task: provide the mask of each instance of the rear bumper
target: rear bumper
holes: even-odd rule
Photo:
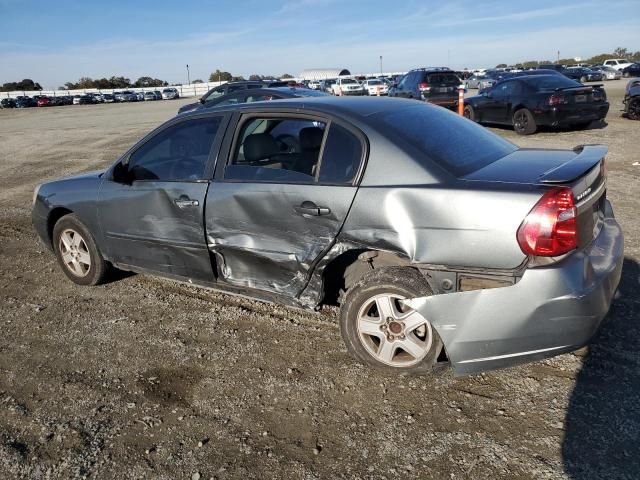
[[[560,107],[556,107],[534,113],[535,118],[538,125],[550,126],[554,127],[563,126],[567,126],[605,118],[609,109],[609,102],[602,102],[602,104],[594,105],[572,105]]]
[[[518,283],[508,287],[455,293],[412,299],[406,302],[430,320],[442,339],[455,373],[459,375],[506,367],[553,356],[578,349],[588,343],[608,311],[620,279],[623,261],[623,234],[607,201],[607,215],[601,232],[587,249],[574,253],[558,263],[548,267],[528,269]]]

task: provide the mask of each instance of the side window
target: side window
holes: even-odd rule
[[[333,184],[347,184],[351,183],[359,168],[363,153],[362,144],[358,137],[340,125],[332,123],[329,130],[323,153],[322,161],[320,167],[319,182]]]
[[[205,102],[209,102],[218,98],[224,95],[225,94],[223,89],[218,89],[211,91],[204,99]]]
[[[401,89],[405,89],[409,83],[409,78],[413,75],[410,73],[403,76],[398,85],[398,88]]]
[[[325,133],[326,123],[307,119],[285,118],[252,118],[243,124],[237,138],[239,139],[230,161],[225,170],[224,179],[237,180],[294,183],[314,182],[318,163],[320,150]]]
[[[131,180],[188,181],[199,180],[203,178],[210,151],[223,117],[219,116],[186,121],[168,128],[153,137],[139,148],[129,157],[128,170]]]
[[[503,98],[513,94],[514,93],[516,82],[504,82],[497,85],[494,89],[494,96],[497,97]]]
[[[268,94],[270,95],[263,95],[255,94],[247,97],[246,102],[248,103],[252,102],[265,101],[269,101],[271,100],[281,98],[279,97],[280,96]]]
[[[244,98],[243,94],[237,94],[235,95],[230,97],[215,104],[214,106],[219,106],[232,105],[240,103],[243,103],[243,98]]]

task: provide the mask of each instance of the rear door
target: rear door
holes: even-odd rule
[[[356,185],[366,151],[366,143],[362,134],[351,126],[320,115],[290,113],[268,114],[243,114],[239,119],[234,134],[226,139],[228,155],[227,162],[220,161],[216,170],[216,177],[207,194],[206,227],[208,244],[218,266],[219,281],[238,287],[256,289],[294,297],[302,291],[316,263],[332,245],[345,220],[357,189]]]
[[[106,253],[113,262],[158,272],[165,275],[183,277],[203,281],[214,281],[214,275],[206,243],[204,228],[205,197],[213,170],[213,161],[223,135],[226,120],[223,114],[178,120],[154,134],[138,146],[108,173],[100,188],[98,199],[98,219],[103,235],[106,239]]]

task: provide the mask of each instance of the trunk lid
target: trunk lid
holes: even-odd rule
[[[560,187],[568,187],[572,190],[577,208],[578,235],[578,246],[583,247],[589,244],[600,230],[604,217],[606,197],[606,187],[605,158],[608,148],[602,145],[582,145],[569,150],[520,149],[462,178],[466,181],[474,181],[494,183],[528,185],[540,188],[541,196],[547,188]]]

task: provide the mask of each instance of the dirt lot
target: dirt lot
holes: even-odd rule
[[[215,293],[141,275],[123,276],[104,286],[83,289],[67,281],[50,254],[38,242],[30,223],[31,193],[36,184],[48,179],[107,166],[138,137],[174,114],[183,100],[120,105],[80,106],[0,112],[0,478],[274,478],[297,479],[353,478],[514,479],[565,478],[585,479],[640,478],[640,222],[639,218],[640,166],[631,165],[640,159],[640,123],[620,118],[624,81],[606,83],[612,105],[606,128],[581,131],[545,132],[523,139],[507,129],[495,130],[522,146],[569,148],[582,143],[608,143],[609,195],[625,232],[627,257],[619,297],[589,350],[486,375],[455,378],[449,373],[432,377],[384,376],[353,362],[342,345],[333,309],[314,314]]]

